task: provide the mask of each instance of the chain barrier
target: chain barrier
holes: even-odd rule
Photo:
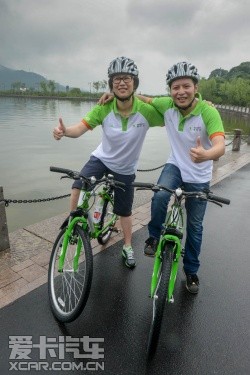
[[[66,194],[61,196],[48,198],[39,199],[27,200],[14,200],[8,199],[0,200],[0,202],[5,202],[5,206],[8,207],[10,203],[20,203],[18,204],[27,203],[36,203],[52,201],[54,200],[61,199],[65,198],[70,196],[70,194]]]
[[[164,167],[166,165],[164,164],[160,166],[152,169],[147,169],[145,170],[141,169],[137,169],[138,172],[149,172],[157,170]]]
[[[38,203],[51,201],[59,199],[62,199],[70,196],[72,194],[67,194],[62,196],[47,198],[40,199],[36,199],[30,200],[32,199],[26,200],[28,199],[20,200],[22,199],[18,200],[6,199],[0,200],[0,204],[2,202],[5,202],[5,207],[8,207],[10,203],[17,204],[15,203],[21,204],[34,203]],[[138,169],[138,172],[149,172],[154,171],[163,167],[164,167],[165,164],[164,164],[160,166],[152,169],[142,170],[143,169]]]
[[[244,143],[244,142],[247,143],[248,137],[249,136],[241,136],[241,142]],[[226,147],[232,144],[234,140],[234,138],[232,141],[225,145]]]

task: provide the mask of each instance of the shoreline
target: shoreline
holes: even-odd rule
[[[102,93],[99,93],[101,94],[95,97],[78,97],[64,96],[60,96],[42,95],[20,95],[12,94],[4,95],[0,94],[0,98],[12,98],[31,99],[39,99],[58,100],[72,100],[91,101],[97,101]]]

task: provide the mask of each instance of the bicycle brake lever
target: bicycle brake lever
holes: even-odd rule
[[[213,200],[208,199],[208,201],[213,203],[221,207],[222,207],[224,206],[220,203]]]
[[[61,176],[60,179],[69,178],[70,180],[70,177],[66,175],[65,176]]]
[[[115,186],[115,187],[120,189],[124,192],[125,192],[125,188],[124,190],[121,186]]]

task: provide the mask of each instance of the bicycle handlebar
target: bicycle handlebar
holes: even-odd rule
[[[220,203],[229,205],[230,204],[230,200],[229,199],[214,195],[212,192],[208,191],[201,191],[185,192],[184,190],[180,189],[175,189],[170,189],[164,186],[151,183],[135,182],[133,182],[133,186],[139,188],[138,190],[145,190],[143,189],[150,190],[157,192],[163,190],[167,191],[172,194],[179,196],[181,195],[187,197],[195,197],[213,202],[214,203]],[[179,190],[179,193],[177,194],[177,190]]]
[[[51,172],[55,172],[65,174],[69,177],[76,180],[78,179],[82,179],[88,183],[92,185],[100,184],[103,182],[109,182],[111,185],[121,187],[125,187],[125,183],[118,181],[114,180],[114,176],[110,175],[106,176],[101,179],[97,180],[94,176],[92,177],[86,178],[88,177],[81,176],[79,172],[68,169],[57,167],[51,166],[50,169]]]
[[[76,171],[71,171],[73,170],[57,167],[51,166],[50,169],[51,172],[54,172],[66,174],[70,177],[74,178],[73,176],[77,177],[77,174],[80,174]],[[80,176],[79,177],[80,179]]]
[[[217,196],[209,192],[208,195],[207,194],[209,200],[215,201],[219,203],[222,203],[228,205],[230,204],[230,200],[229,199]]]

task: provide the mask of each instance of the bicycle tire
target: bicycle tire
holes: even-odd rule
[[[161,268],[159,272],[159,277],[156,289],[153,298],[153,313],[148,337],[147,350],[147,357],[149,360],[152,359],[156,351],[159,339],[162,321],[165,305],[167,297],[169,280],[170,278],[173,259],[173,252],[171,249],[172,244],[166,244],[162,253],[162,259]]]
[[[65,258],[64,268],[62,272],[58,272],[58,262],[62,247],[63,240],[66,228],[62,229],[57,238],[53,247],[50,260],[48,272],[48,291],[51,310],[55,318],[59,321],[64,323],[73,321],[78,317],[86,305],[89,295],[91,287],[93,271],[93,257],[89,237],[80,226],[76,225],[74,228],[74,240],[69,240]],[[75,272],[73,269],[72,261],[76,251],[76,247],[80,244],[81,246],[81,254],[79,260],[78,268]]]
[[[102,223],[101,228],[105,227],[106,224],[111,218],[114,214],[113,213],[113,206],[111,202],[107,200],[105,200],[102,211],[101,220]],[[114,224],[110,226],[105,231],[105,232],[101,234],[97,237],[97,240],[100,245],[105,245],[109,241],[113,231]]]

